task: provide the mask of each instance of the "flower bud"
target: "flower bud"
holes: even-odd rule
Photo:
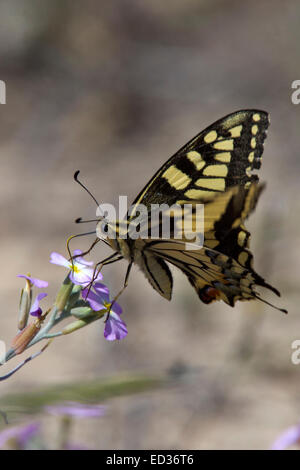
[[[59,311],[63,311],[70,297],[71,291],[72,293],[73,284],[70,280],[68,275],[62,285],[58,293],[55,301],[55,305],[56,305]]]
[[[26,347],[30,342],[36,335],[40,329],[41,325],[41,321],[39,319],[35,321],[30,323],[21,331],[16,335],[12,342],[11,347],[15,352],[15,354],[19,354],[23,352],[26,348]]]
[[[80,298],[80,294],[81,294],[82,287],[78,285],[73,285],[72,293],[71,294],[69,298],[68,305],[68,309],[72,308],[77,303]]]
[[[102,313],[99,317],[99,312],[95,312],[94,311],[95,315],[91,315],[87,318],[83,319],[79,319],[73,322],[68,325],[62,330],[62,334],[65,335],[69,334],[97,320],[103,316],[103,314]]]
[[[26,281],[25,287],[21,292],[19,307],[18,324],[18,328],[22,331],[27,324],[31,305],[32,295],[32,285],[31,283],[27,278]]]
[[[88,317],[92,314],[95,313],[90,307],[86,306],[78,306],[80,307],[75,307],[70,310],[70,313],[75,317],[78,319],[84,319]]]

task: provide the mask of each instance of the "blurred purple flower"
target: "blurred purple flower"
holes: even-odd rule
[[[48,286],[48,282],[35,278],[25,275],[17,275],[17,277],[24,278],[28,280],[35,286],[39,288],[44,288]]]
[[[0,449],[10,440],[16,443],[14,447],[20,449],[24,449],[29,441],[39,433],[40,429],[40,423],[36,422],[32,422],[32,423],[22,426],[11,427],[0,432]]]
[[[276,439],[271,448],[273,450],[283,450],[291,446],[296,444],[300,445],[300,422],[297,426],[291,427],[287,429]]]
[[[105,339],[109,341],[120,340],[126,337],[128,331],[125,322],[121,319],[122,309],[120,305],[116,302],[114,302],[110,311],[109,317],[105,323],[104,334]],[[88,301],[92,309],[96,311],[99,311],[103,309],[109,309],[111,302],[109,296],[109,289],[105,285],[101,283],[95,282],[90,290],[86,289],[88,288],[82,290],[82,297]]]
[[[87,447],[82,444],[74,443],[67,443],[65,447],[64,446],[64,450],[93,450]]]
[[[54,415],[71,416],[69,417],[84,418],[99,417],[105,415],[106,407],[102,405],[93,405],[83,404],[76,402],[66,402],[60,405],[45,406],[45,410]]]
[[[40,317],[42,313],[42,309],[39,306],[39,304],[40,300],[41,300],[49,294],[46,293],[42,293],[38,294],[32,306],[31,305],[30,313],[31,315],[36,317]]]
[[[98,273],[97,278],[93,279],[94,274],[94,270],[89,266],[93,265],[93,262],[87,262],[84,258],[80,256],[73,258],[73,262],[68,260],[63,256],[56,252],[52,252],[50,256],[50,263],[55,264],[65,267],[71,271],[69,277],[73,284],[80,285],[84,285],[88,284],[94,280],[101,280],[103,277],[101,273]],[[79,255],[83,252],[80,250],[74,250],[73,256]]]

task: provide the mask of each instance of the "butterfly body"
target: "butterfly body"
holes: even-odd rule
[[[250,234],[243,224],[255,207],[264,185],[258,183],[258,176],[251,172],[260,168],[264,141],[269,123],[268,113],[257,110],[243,110],[231,114],[219,120],[200,133],[183,147],[158,170],[134,201],[131,209],[124,221],[118,221],[114,224],[106,224],[107,232],[107,240],[111,247],[120,257],[138,265],[154,289],[166,299],[171,300],[173,281],[168,264],[178,267],[186,276],[204,303],[210,303],[216,300],[221,300],[233,307],[238,300],[262,299],[255,290],[255,286],[263,286],[280,295],[278,291],[267,283],[253,269],[253,257],[249,249]],[[145,219],[140,227],[140,235],[136,238],[130,237],[130,224],[134,224],[138,219],[141,203],[150,213],[153,205],[161,204],[176,205],[182,208],[188,203],[192,208],[192,215],[188,222],[184,222],[184,236],[178,239],[173,235],[177,219],[173,216],[173,225],[169,237],[151,237],[151,217]],[[195,225],[196,204],[204,204],[204,233],[203,246],[195,247],[191,250],[186,247],[187,235],[193,232]]]

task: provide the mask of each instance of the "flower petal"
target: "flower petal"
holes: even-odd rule
[[[114,302],[112,308],[112,312],[118,315],[121,315],[123,311],[121,306],[116,302]]]
[[[60,254],[56,252],[52,252],[50,255],[50,262],[53,264],[55,264],[63,266],[69,269],[70,269],[70,263],[65,257]]]
[[[44,288],[48,286],[48,282],[35,278],[25,275],[17,275],[17,277],[24,278],[28,280],[35,286],[39,288]]]
[[[56,415],[70,416],[80,418],[86,418],[104,416],[106,409],[106,407],[102,405],[94,405],[84,404],[76,402],[67,402],[60,405],[50,406],[46,406],[45,409],[50,413]]]
[[[21,447],[24,448],[28,441],[29,441],[36,435],[39,433],[41,426],[42,425],[38,422],[34,422],[30,423],[26,426],[22,427],[19,431],[18,440]]]
[[[102,294],[109,294],[109,290],[107,286],[104,284],[96,281],[96,282],[93,283],[93,288],[97,293]]]
[[[93,271],[88,268],[84,267],[82,267],[75,271],[72,270],[70,273],[70,279],[74,284],[79,285],[84,285],[88,284],[92,281]],[[78,269],[78,265],[75,265],[76,269]]]
[[[30,314],[33,316],[40,317],[41,313],[42,315],[42,310],[39,306],[39,304],[40,300],[41,300],[49,294],[45,293],[41,293],[39,294],[38,294],[30,310]]]
[[[102,280],[103,278],[103,274],[102,276],[101,272],[98,272],[97,276],[95,276],[97,277],[93,279],[93,283],[99,281],[97,280]],[[93,273],[94,275],[94,271],[93,269]]]
[[[100,294],[96,293],[91,289],[86,288],[82,290],[82,298],[87,301],[89,302],[90,306],[94,311],[98,311],[104,308],[105,308],[105,303],[109,301],[109,297],[108,293],[104,293]]]
[[[82,257],[77,255],[81,255],[83,250],[77,249],[73,251],[73,257],[75,256],[77,257],[73,260],[80,263],[81,264],[85,265],[90,266],[94,264],[93,261],[87,261]]]
[[[126,325],[116,313],[112,312],[111,312],[108,319],[105,324],[104,332],[104,336],[106,340],[110,341],[119,340],[123,339],[128,333],[128,331]]]
[[[285,430],[275,441],[272,446],[272,450],[283,450],[295,444],[299,444],[300,442],[300,424],[297,426],[291,427]]]
[[[2,448],[8,440],[12,439],[16,440],[19,447],[24,448],[29,440],[30,441],[40,430],[40,422],[33,422],[23,426],[17,426],[2,430],[0,433],[0,448]]]

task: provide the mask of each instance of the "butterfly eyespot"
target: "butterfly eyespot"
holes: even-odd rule
[[[213,287],[205,287],[199,292],[199,296],[203,302],[208,304],[209,303],[215,300],[217,300],[220,294],[219,290]]]

